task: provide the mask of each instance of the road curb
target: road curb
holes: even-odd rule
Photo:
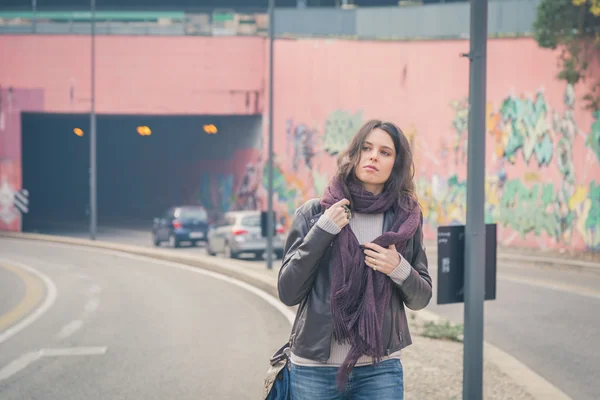
[[[240,269],[240,264],[232,266],[232,261],[208,256],[185,254],[186,253],[176,254],[163,250],[84,239],[37,234],[6,232],[0,231],[0,237],[18,239],[33,240],[83,246],[116,251],[180,263],[214,272],[245,282],[277,298],[278,294],[277,287],[273,280],[255,271]],[[510,377],[536,399],[573,400],[555,386],[509,354],[484,341],[484,352],[486,361],[495,365],[506,375]],[[445,321],[445,319],[434,313],[427,310],[413,311],[407,310],[408,317],[416,319],[419,323]],[[294,312],[297,307],[290,307]]]

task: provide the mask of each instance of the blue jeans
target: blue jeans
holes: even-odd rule
[[[309,366],[300,366],[292,364],[291,369],[291,400],[403,400],[404,390],[402,365],[399,359],[391,359],[381,362],[378,366],[373,365],[354,367],[349,377],[345,392],[340,392],[337,387],[336,382],[337,367]]]

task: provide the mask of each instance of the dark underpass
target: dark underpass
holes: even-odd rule
[[[150,226],[153,217],[160,215],[170,206],[184,204],[201,204],[210,209],[215,205],[203,204],[202,199],[212,196],[201,191],[210,191],[211,185],[206,183],[207,175],[235,176],[234,182],[238,182],[246,164],[254,161],[260,149],[261,116],[180,116],[98,115],[97,120],[97,199],[98,225],[137,226]],[[22,113],[22,153],[23,187],[29,191],[29,213],[24,215],[22,231],[38,231],[63,225],[86,226],[89,222],[89,165],[90,155],[89,114]]]

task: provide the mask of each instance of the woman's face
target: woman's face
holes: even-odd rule
[[[364,189],[376,195],[382,192],[384,186],[391,174],[395,162],[396,154],[393,141],[390,135],[382,129],[377,128],[372,131],[367,136],[361,148],[359,161],[355,169],[356,178],[360,181]]]

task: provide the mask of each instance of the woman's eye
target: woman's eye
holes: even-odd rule
[[[381,154],[385,156],[389,156],[390,154],[386,151],[382,151]]]
[[[371,148],[364,146],[366,147],[362,147],[362,150],[365,151],[369,151],[370,149]]]

